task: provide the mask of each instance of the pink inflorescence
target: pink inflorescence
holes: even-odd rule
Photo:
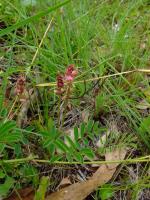
[[[78,73],[79,72],[75,69],[73,64],[72,64],[70,65],[69,65],[65,73],[65,80],[69,82],[72,82],[77,75]]]
[[[57,78],[57,92],[56,90],[57,94],[62,94],[63,92],[64,83],[63,76],[60,74],[58,74],[56,80]]]
[[[26,80],[24,76],[22,75],[20,75],[17,80],[15,88],[15,93],[18,95],[24,94],[23,93],[25,89],[25,86]]]
[[[66,70],[65,74],[61,75],[63,74],[58,74],[56,80],[57,78],[57,94],[61,95],[64,91],[64,84],[66,81],[66,84],[69,84],[73,82],[75,77],[77,76],[78,72],[75,68],[73,64],[72,64],[68,66]]]

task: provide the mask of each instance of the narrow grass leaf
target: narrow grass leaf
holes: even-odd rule
[[[0,31],[0,37],[4,36],[4,35],[8,34],[12,31],[17,29],[18,28],[23,26],[33,21],[37,20],[42,17],[61,7],[70,2],[70,0],[67,0],[63,2],[58,4],[53,7],[48,8],[46,11],[39,12],[39,13],[33,16],[29,17],[26,19],[13,25],[6,28]]]

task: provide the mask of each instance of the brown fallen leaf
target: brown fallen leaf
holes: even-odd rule
[[[84,110],[82,113],[82,121],[86,123],[88,122],[90,114],[88,110]]]
[[[114,153],[110,152],[107,152],[105,155],[105,160],[108,161],[119,160],[123,160],[126,154],[126,149],[119,150],[117,149],[112,152]],[[110,169],[116,168],[118,165],[118,163],[110,163],[112,164],[107,164],[107,167]]]
[[[57,188],[60,188],[58,189],[63,188],[67,186],[72,184],[71,183],[68,177],[66,177],[62,179]]]
[[[22,189],[17,191],[17,194],[16,192],[12,192],[14,193],[9,197],[4,200],[21,200],[19,199],[24,200],[33,200],[34,198],[34,192],[33,188],[29,187]]]
[[[92,192],[98,187],[106,183],[111,179],[113,175],[116,170],[116,168],[119,164],[120,163],[115,163],[114,165],[113,163],[113,168],[109,166],[112,164],[102,164],[99,168],[90,179],[84,182],[72,184],[72,185],[62,189],[59,191],[51,194],[46,197],[46,200],[82,200],[84,199]],[[117,149],[112,152],[106,155],[106,161],[111,161],[116,160],[120,160],[125,158],[126,152],[124,149]]]

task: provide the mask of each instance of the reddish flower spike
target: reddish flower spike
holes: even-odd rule
[[[62,88],[64,85],[63,77],[59,74],[57,76],[57,86],[58,88]]]
[[[78,72],[77,70],[73,70],[72,72],[72,76],[75,77],[77,76]]]
[[[18,96],[19,95],[23,94],[25,88],[25,84],[26,80],[24,76],[22,75],[18,77],[15,88],[15,92]]]
[[[74,64],[70,64],[72,65],[69,65],[67,69],[65,74],[67,75],[71,75],[74,69]]]
[[[73,82],[74,79],[78,73],[79,72],[75,69],[73,64],[69,65],[66,71],[65,76],[65,80],[69,82]]]
[[[56,80],[57,78],[57,88],[56,92],[59,96],[60,95],[63,93],[63,89],[64,85],[63,76],[59,74],[58,73]]]

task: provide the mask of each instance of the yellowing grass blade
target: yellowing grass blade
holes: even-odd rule
[[[83,80],[75,81],[74,84],[88,82],[97,80],[104,79],[117,76],[128,74],[138,72],[145,73],[149,74],[147,73],[150,73],[150,69],[137,69],[129,71],[128,71],[116,73],[114,74],[105,75],[100,77],[93,78],[85,80]],[[52,86],[56,86],[56,82],[51,82],[53,83],[42,83],[35,86],[39,87],[45,87]]]

